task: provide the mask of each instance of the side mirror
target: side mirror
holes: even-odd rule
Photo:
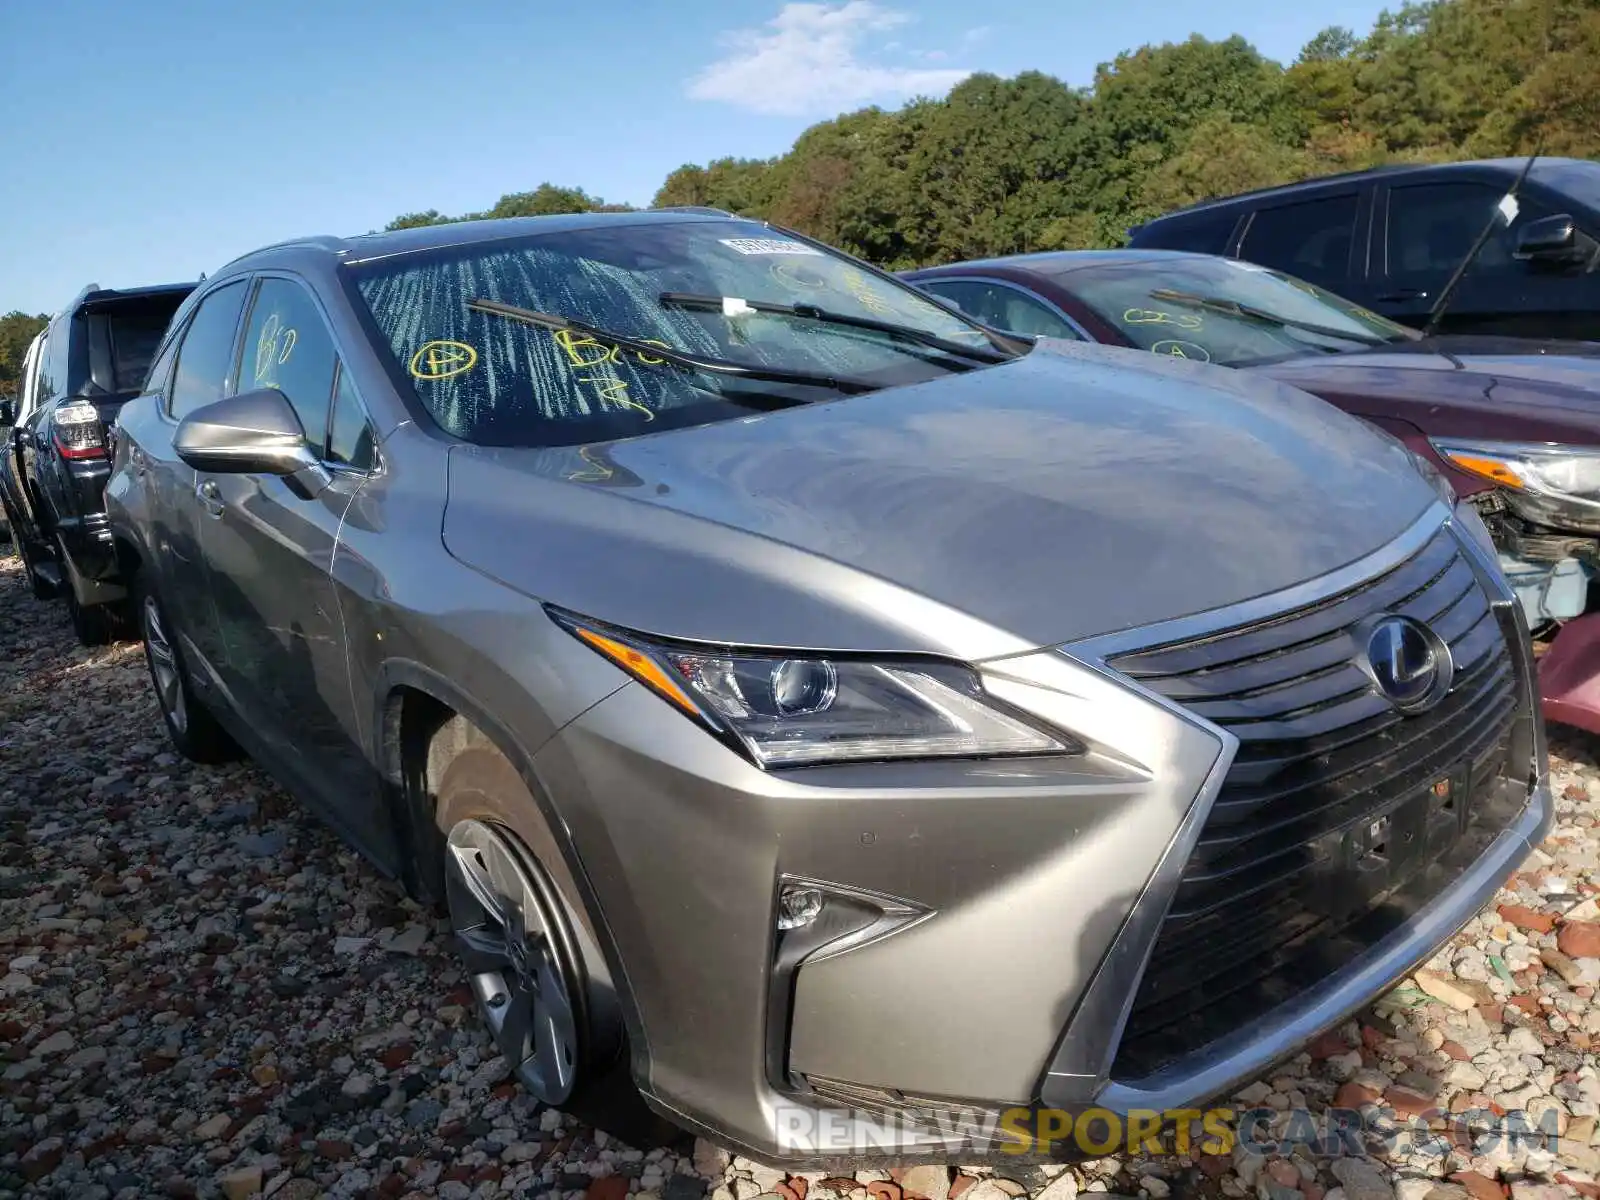
[[[1516,259],[1526,261],[1533,260],[1553,262],[1563,262],[1571,260],[1576,249],[1576,225],[1571,215],[1562,214],[1530,221],[1516,232],[1514,255]]]
[[[327,486],[331,478],[307,442],[305,432],[289,400],[276,388],[263,388],[232,396],[197,409],[181,420],[174,436],[174,449],[181,460],[198,471],[216,474],[259,474],[279,476],[301,498],[310,499]]]

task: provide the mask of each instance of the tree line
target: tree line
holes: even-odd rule
[[[1267,59],[1242,37],[1147,45],[1100,66],[1091,85],[1077,89],[1042,72],[972,76],[941,99],[918,99],[894,111],[870,107],[813,125],[781,156],[684,165],[668,175],[652,205],[707,205],[786,224],[889,268],[1027,251],[1116,246],[1131,226],[1185,203],[1297,179],[1397,161],[1433,161],[1530,153],[1598,157],[1600,146],[1600,0],[1429,0],[1384,13],[1364,36],[1336,26],[1317,34],[1288,67]],[[578,188],[548,184],[503,196],[488,210],[451,217],[433,209],[401,215],[385,227],[391,230],[453,221],[580,211],[628,210]],[[22,353],[44,319],[15,311],[0,320],[0,396],[14,389]]]
[[[1595,157],[1600,143],[1600,0],[1431,0],[1384,13],[1364,37],[1336,26],[1317,34],[1287,68],[1264,57],[1243,37],[1148,45],[1100,66],[1091,85],[1078,89],[1041,72],[972,76],[941,99],[918,99],[893,112],[873,106],[816,124],[803,132],[789,151],[772,159],[723,159],[673,170],[654,198],[653,205],[705,205],[777,221],[892,269],[1013,252],[1120,245],[1131,226],[1185,203],[1313,176],[1398,161],[1434,161],[1528,153]],[[455,219],[623,208],[573,188],[545,186],[504,196],[491,210]],[[399,217],[390,229],[452,220],[431,210]]]

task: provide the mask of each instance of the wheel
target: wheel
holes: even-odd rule
[[[549,875],[508,822],[538,809],[517,769],[495,749],[482,746],[462,751],[450,763],[438,785],[436,814],[443,858],[444,892],[454,939],[483,1020],[521,1085],[540,1101],[598,1127],[635,1147],[652,1148],[685,1140],[685,1132],[650,1111],[632,1084],[620,1016],[602,999],[610,988],[596,988],[572,919]]]
[[[219,763],[238,759],[242,752],[234,740],[193,693],[186,668],[162,606],[152,590],[141,588],[137,600],[142,635],[149,669],[159,709],[175,749],[188,760],[203,763]]]
[[[79,601],[66,568],[67,556],[66,548],[58,534],[57,547],[63,569],[63,592],[74,633],[80,644],[90,647],[104,645],[116,639],[123,631],[124,623],[116,606],[107,604],[84,606]]]
[[[528,861],[510,833],[471,818],[457,823],[449,832],[446,871],[447,896],[455,938],[484,1019],[519,1081],[538,1099],[557,1109],[572,1099],[579,1061],[578,1026],[581,1010],[576,971],[565,936],[559,930],[559,918],[536,867]]]
[[[11,539],[15,550],[21,560],[33,597],[40,599],[52,599],[54,594],[53,588],[38,573],[38,558],[26,534],[26,528],[19,520],[9,501],[3,501],[5,516],[11,531]]]

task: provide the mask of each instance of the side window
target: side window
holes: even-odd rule
[[[1500,188],[1484,183],[1444,183],[1392,187],[1389,191],[1386,256],[1388,277],[1416,286],[1444,284],[1466,255],[1510,187]],[[1516,230],[1526,223],[1554,213],[1525,195],[1519,195],[1517,219],[1509,226],[1499,222],[1470,269],[1469,276],[1522,274],[1527,266],[1513,257]]]
[[[1349,262],[1358,207],[1357,193],[1349,194],[1257,211],[1248,225],[1238,257],[1283,271],[1338,292],[1349,273]]]
[[[198,408],[221,398],[233,364],[235,337],[246,291],[243,280],[220,287],[206,296],[200,303],[178,350],[176,368],[168,396],[168,410],[173,417],[181,418]]]
[[[919,282],[918,286],[949,302],[971,317],[1002,331],[1082,340],[1081,335],[1044,303],[1013,286],[979,281],[935,279]]]
[[[173,365],[177,355],[178,346],[184,340],[185,330],[177,330],[161,349],[159,355],[147,374],[143,388],[143,394],[164,396],[169,385]]]
[[[71,321],[68,315],[57,316],[48,325],[39,348],[39,359],[35,389],[35,405],[43,405],[65,391],[67,384],[68,367],[67,360],[67,345]]]
[[[243,345],[238,392],[275,387],[286,396],[299,418],[310,445],[323,448],[337,361],[332,339],[319,310],[304,287],[290,280],[269,277],[262,281],[251,310]]]
[[[1147,238],[1135,238],[1134,245],[1178,249],[1201,253],[1224,254],[1238,221],[1238,210],[1231,209],[1224,213],[1164,223],[1151,231]]]
[[[44,341],[43,335],[39,335],[31,345],[26,358],[20,396],[16,414],[16,423],[21,424],[32,412],[36,406],[40,363],[43,351]]]
[[[348,374],[341,365],[338,374],[329,429],[327,455],[328,461],[344,464],[359,470],[371,470],[375,463],[373,437],[367,417]]]

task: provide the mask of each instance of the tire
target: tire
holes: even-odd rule
[[[650,1111],[632,1082],[626,1037],[620,1017],[595,985],[575,930],[576,922],[544,868],[514,827],[538,813],[537,803],[516,768],[496,749],[482,742],[456,754],[438,782],[433,851],[445,857],[444,890],[457,952],[485,1023],[520,1084],[543,1103],[601,1129],[638,1149],[647,1149],[686,1141],[687,1133]],[[526,1001],[519,988],[535,995],[533,1025],[539,1025],[538,1006],[551,1007],[546,998],[556,994],[571,1012],[564,1023],[571,1079],[562,1081],[558,1071],[535,1064],[549,1050],[535,1038],[517,1040],[508,1015]],[[474,859],[484,868],[486,855],[504,856],[500,867],[476,873],[477,887],[501,888],[508,870],[519,875],[526,896],[513,906],[521,912],[521,921],[486,922],[485,896],[473,886],[463,862]],[[519,952],[507,948],[506,926],[522,924],[524,947]],[[496,891],[493,898],[507,911],[506,898]],[[518,979],[537,977],[539,990]],[[564,1022],[551,1018],[549,1028],[560,1029]]]
[[[58,537],[57,547],[63,569],[63,593],[75,636],[81,645],[92,647],[104,645],[119,639],[125,631],[126,623],[118,606],[110,604],[84,606],[79,601],[69,573],[66,569],[67,550]]]
[[[13,548],[22,562],[31,593],[37,599],[45,600],[54,598],[53,589],[42,580],[37,570],[38,561],[26,533],[26,529],[8,501],[3,501],[4,512],[10,529]]]
[[[198,763],[221,763],[239,759],[243,754],[237,743],[193,693],[188,671],[167,613],[152,588],[141,586],[135,591],[140,633],[158,708],[175,749],[185,758]]]

